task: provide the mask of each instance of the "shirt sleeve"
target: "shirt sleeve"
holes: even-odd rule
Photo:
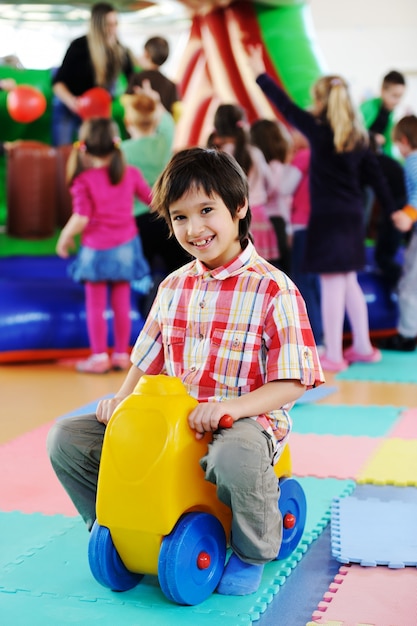
[[[72,183],[70,190],[72,201],[73,213],[90,218],[92,217],[94,202],[90,192],[89,186],[82,176],[77,176]]]
[[[265,326],[265,330],[267,357],[267,382],[278,380],[298,380],[308,388],[317,386],[325,382],[314,338],[303,298],[295,286],[281,290],[277,296],[271,300]]]
[[[280,111],[287,121],[301,131],[305,136],[309,138],[315,133],[316,123],[314,116],[294,103],[288,95],[267,73],[259,75],[256,81],[264,93],[276,108]]]
[[[159,317],[158,313],[159,309],[159,300],[157,295],[145,323],[136,341],[132,351],[131,358],[132,363],[144,372],[150,375],[155,375],[160,374],[165,370],[164,348],[162,338],[162,332],[158,321]]]

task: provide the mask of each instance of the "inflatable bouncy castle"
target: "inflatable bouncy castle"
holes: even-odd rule
[[[83,287],[67,277],[67,262],[55,257],[55,243],[60,230],[70,215],[70,201],[64,181],[64,169],[68,148],[59,151],[51,147],[51,70],[21,70],[3,66],[0,70],[0,78],[13,77],[19,85],[31,85],[43,93],[47,107],[37,120],[27,123],[13,120],[7,106],[7,93],[0,92],[0,142],[22,140],[6,156],[0,157],[0,315],[0,362],[77,356],[88,352]],[[245,60],[245,44],[262,44],[268,70],[300,106],[309,106],[311,84],[325,72],[317,45],[307,2],[300,0],[264,0],[260,2],[224,0],[181,0],[190,10],[190,28],[189,39],[181,62],[178,80],[181,96],[181,114],[176,127],[175,149],[205,144],[212,129],[212,119],[219,103],[239,102],[245,109],[249,120],[280,117],[257,87]],[[370,249],[369,266],[360,278],[368,301],[371,330],[395,328],[397,309],[376,273]],[[143,323],[140,308],[142,294],[132,290],[132,344]],[[121,81],[112,105],[112,115],[118,122],[123,135],[123,110],[119,98],[125,87]]]

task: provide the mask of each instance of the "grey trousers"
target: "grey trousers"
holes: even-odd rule
[[[252,563],[262,564],[272,560],[277,556],[282,538],[282,519],[278,508],[279,486],[272,464],[273,444],[270,436],[254,421],[249,418],[238,420],[231,429],[220,430],[214,434],[206,455],[201,459],[200,463],[205,472],[206,479],[216,485],[218,498],[232,510],[231,547],[242,560]],[[95,506],[99,467],[105,426],[98,422],[94,414],[59,419],[48,433],[47,448],[54,471],[90,530],[96,517]]]

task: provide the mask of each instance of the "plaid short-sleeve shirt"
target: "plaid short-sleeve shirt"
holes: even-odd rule
[[[146,374],[164,373],[181,379],[190,395],[200,401],[220,401],[240,396],[256,389],[268,382],[288,379],[297,380],[308,387],[319,385],[324,379],[304,302],[294,283],[284,274],[259,256],[252,244],[248,244],[239,256],[225,266],[210,270],[197,260],[192,262],[169,275],[160,285],[156,299],[132,352],[131,361]],[[267,415],[249,416],[259,421],[275,440],[277,451],[286,440],[291,428],[291,421],[286,407],[278,407]]]

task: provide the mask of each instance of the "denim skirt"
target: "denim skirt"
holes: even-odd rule
[[[69,267],[69,274],[76,282],[114,282],[125,281],[130,282],[139,280],[150,275],[150,268],[143,254],[142,245],[139,237],[136,237],[130,241],[110,249],[98,250],[85,246],[81,246],[75,260]]]

